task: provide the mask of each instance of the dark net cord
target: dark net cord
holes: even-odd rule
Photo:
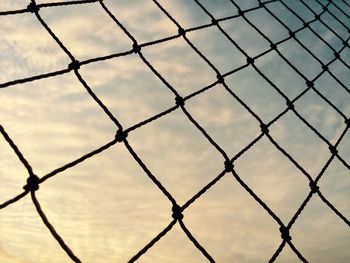
[[[172,204],[171,221],[164,229],[130,259],[130,263],[136,261],[164,236],[178,223],[187,237],[209,262],[215,262],[214,258],[200,243],[185,224],[183,212],[207,191],[225,176],[229,176],[243,187],[246,191],[276,222],[281,234],[281,243],[268,261],[273,263],[287,244],[302,262],[309,262],[293,243],[290,231],[298,218],[313,196],[317,194],[324,203],[350,228],[350,222],[322,193],[318,184],[331,162],[336,158],[350,171],[350,166],[338,152],[337,148],[346,134],[350,126],[350,118],[338,108],[318,90],[315,81],[327,72],[346,92],[350,93],[349,87],[334,75],[329,66],[337,60],[350,70],[348,63],[342,59],[341,54],[344,50],[349,48],[350,29],[345,23],[332,13],[331,9],[336,9],[349,19],[350,17],[339,5],[336,1],[329,1],[325,4],[318,0],[313,0],[322,6],[322,12],[316,13],[305,0],[297,0],[315,15],[313,20],[306,21],[293,10],[285,0],[257,1],[257,6],[243,11],[234,0],[230,0],[232,7],[237,9],[239,13],[226,17],[216,18],[197,0],[193,0],[199,8],[211,18],[211,23],[185,29],[157,0],[151,0],[178,28],[178,34],[149,42],[139,44],[136,39],[109,9],[104,0],[87,0],[38,4],[32,0],[26,9],[4,11],[0,12],[0,16],[15,15],[29,12],[33,14],[57,44],[67,55],[71,61],[67,68],[0,84],[0,88],[8,88],[12,86],[41,79],[58,76],[72,72],[87,92],[116,126],[117,130],[115,138],[98,148],[66,164],[39,178],[3,126],[0,125],[0,132],[19,159],[28,171],[28,178],[23,192],[0,205],[0,210],[16,202],[30,193],[34,205],[42,221],[62,248],[74,262],[81,262],[57,232],[46,216],[35,194],[41,183],[75,166],[117,144],[122,143],[136,162],[142,169],[146,175]],[[190,199],[181,206],[141,159],[127,140],[128,134],[176,110],[181,110],[187,118],[219,153],[223,156],[223,170]],[[134,53],[138,54],[140,59],[164,84],[167,89],[174,94],[175,104],[168,109],[125,129],[122,125],[92,90],[79,72],[80,67],[88,64],[130,55]],[[310,191],[288,223],[284,224],[278,216],[244,181],[235,170],[233,163],[265,136],[309,181]],[[74,56],[65,46],[62,40],[58,38],[40,15],[40,8],[53,8],[59,6],[79,5],[80,4],[95,4],[100,6],[104,11],[129,38],[132,43],[131,49],[126,51],[101,57],[92,58],[84,61],[77,61]],[[259,135],[234,156],[230,158],[220,146],[190,113],[185,106],[187,101],[212,88],[222,88],[236,101],[256,119],[261,131]],[[183,97],[176,90],[157,70],[142,53],[142,49],[147,47],[176,39],[181,37],[188,45],[216,74],[217,80],[211,84]],[[318,137],[329,147],[330,157],[314,179],[269,133],[269,127],[288,112],[292,112]],[[257,113],[252,110],[225,82],[225,78],[248,67],[252,67],[286,102],[286,108],[268,123],[264,123]],[[220,72],[208,58],[196,47],[186,35],[191,32],[199,30],[204,30],[209,27],[216,27],[246,58],[246,63],[225,73]],[[330,106],[343,118],[346,125],[344,130],[334,145],[333,145],[299,113],[294,103],[309,92],[313,92]],[[305,89],[292,100],[260,70],[255,61],[271,52],[274,52],[289,65],[292,70],[305,80]],[[244,49],[220,25],[221,21],[233,20],[237,18],[242,18],[260,35],[270,43],[270,48],[251,58]],[[320,64],[322,69],[313,79],[309,79],[294,65],[288,60],[278,48],[280,44],[290,40],[295,41]],[[289,36],[275,43],[270,40],[254,23],[249,20],[246,14],[257,9],[263,9],[289,32]],[[309,49],[298,39],[298,33],[307,28],[329,48],[334,52],[334,58],[325,64]],[[278,1],[302,22],[303,26],[293,31],[270,9],[269,5]],[[320,22],[344,44],[339,50],[335,49],[312,28],[314,22]],[[344,39],[330,26],[321,19],[326,12],[333,17],[348,33],[348,37]],[[346,0],[339,0],[349,8],[350,4]]]

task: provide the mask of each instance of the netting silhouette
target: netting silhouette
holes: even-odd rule
[[[274,262],[287,244],[302,262],[308,262],[307,258],[302,254],[294,244],[290,231],[309,202],[316,195],[350,228],[350,221],[322,193],[318,183],[333,160],[338,159],[346,169],[350,170],[349,164],[337,150],[350,126],[350,118],[317,89],[315,81],[327,72],[346,92],[350,94],[350,88],[335,75],[329,67],[333,62],[340,62],[350,71],[350,65],[342,58],[341,53],[350,47],[348,42],[350,37],[350,19],[348,25],[331,12],[331,8],[336,9],[349,19],[350,15],[341,8],[340,3],[350,8],[350,4],[347,0],[329,1],[313,0],[323,7],[321,12],[315,12],[306,0],[297,0],[315,16],[312,20],[307,21],[290,7],[287,0],[256,0],[256,6],[242,11],[236,0],[230,0],[231,5],[238,10],[238,14],[220,18],[216,18],[199,0],[192,1],[211,18],[211,23],[191,28],[183,28],[180,21],[176,20],[157,0],[151,0],[159,9],[178,29],[178,34],[164,38],[140,44],[137,40],[109,9],[107,1],[99,0],[90,0],[44,3],[39,4],[32,0],[25,9],[5,11],[0,12],[0,16],[9,16],[24,13],[32,13],[55,41],[71,60],[70,64],[64,69],[15,80],[0,84],[0,88],[7,88],[19,84],[57,76],[73,72],[86,91],[115,125],[117,131],[114,139],[108,143],[54,170],[40,178],[34,173],[31,165],[11,137],[6,131],[6,127],[0,126],[0,132],[24,166],[28,173],[28,178],[23,192],[0,205],[1,210],[30,194],[33,203],[41,219],[62,248],[74,262],[81,262],[78,255],[74,253],[55,229],[46,216],[36,196],[39,186],[52,177],[57,176],[64,171],[75,166],[117,144],[122,144],[117,147],[125,147],[153,184],[155,184],[172,205],[172,210],[169,214],[170,224],[165,228],[128,261],[135,262],[165,235],[171,231],[175,224],[179,225],[193,245],[211,262],[215,262],[215,258],[200,243],[186,226],[183,220],[183,212],[213,186],[225,176],[232,176],[246,191],[273,219],[279,228],[281,236],[281,242],[268,262]],[[168,190],[162,184],[147,166],[128,142],[128,134],[174,111],[182,111],[187,118],[223,157],[223,170],[210,181],[198,192],[181,206]],[[168,109],[126,129],[117,118],[94,92],[78,70],[88,64],[130,55],[136,53],[140,59],[173,94],[175,101]],[[256,144],[264,136],[309,180],[309,192],[288,223],[284,223],[274,211],[253,191],[236,171],[234,165],[235,161]],[[114,21],[116,27],[120,28],[133,43],[132,47],[127,51],[89,59],[79,62],[64,44],[64,39],[59,39],[40,14],[40,9],[76,5],[93,5],[97,8],[102,8],[107,16]],[[222,85],[235,102],[243,106],[256,120],[261,130],[260,134],[232,157],[228,155],[192,115],[186,110],[186,102],[194,97],[211,89],[217,85]],[[216,74],[218,80],[182,98],[178,92],[157,70],[143,54],[143,49],[149,46],[171,41],[178,38],[183,38],[194,53],[198,55]],[[269,132],[269,127],[287,113],[291,112],[299,119],[319,138],[329,147],[329,158],[314,179],[282,146],[278,144]],[[227,85],[225,78],[247,67],[251,68],[269,83],[270,87],[275,90],[286,103],[285,109],[266,124],[255,111]],[[224,73],[219,71],[209,59],[187,38],[187,33],[199,30],[204,30],[210,27],[216,27],[246,58],[246,64]],[[309,92],[313,92],[337,112],[345,122],[344,129],[334,145],[329,141],[300,114],[294,103]],[[273,51],[289,65],[290,69],[299,75],[305,82],[305,88],[295,98],[291,99],[261,71],[254,62]],[[261,36],[270,43],[270,48],[253,57],[249,56],[244,47],[239,45],[235,39],[228,34],[220,24],[224,21],[230,21],[241,17]],[[293,65],[279,49],[279,45],[289,40],[295,41],[321,65],[322,70],[312,79],[308,78],[297,66]],[[289,32],[289,36],[277,42],[272,42],[245,14],[258,9],[263,9],[275,20]],[[325,64],[308,48],[298,38],[298,32],[308,29],[329,48],[333,51],[335,57]],[[302,27],[292,31],[282,20],[279,15],[270,10],[269,5],[275,2],[279,2],[303,23]],[[321,23],[341,41],[343,45],[338,51],[324,39],[310,25],[316,22]],[[321,19],[326,14],[332,16],[348,33],[346,39]]]

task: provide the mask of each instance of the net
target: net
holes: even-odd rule
[[[242,1],[227,1],[237,11],[227,16],[216,17],[206,1],[192,0],[193,4],[207,16],[212,22],[185,28],[160,1],[152,0],[159,13],[165,16],[177,29],[177,34],[141,43],[121,21],[115,13],[110,10],[108,1],[97,0],[40,3],[32,0],[26,8],[0,12],[1,17],[31,13],[71,61],[64,69],[13,80],[0,84],[1,89],[11,89],[13,86],[72,73],[97,105],[116,127],[115,138],[106,144],[75,159],[41,177],[37,176],[18,145],[4,126],[0,126],[0,132],[28,172],[28,180],[21,193],[0,205],[1,210],[29,195],[40,218],[61,247],[74,262],[82,262],[51,223],[41,206],[36,194],[40,189],[40,185],[51,179],[112,147],[124,147],[143,171],[151,183],[155,185],[172,206],[172,210],[169,214],[170,223],[131,258],[128,262],[134,262],[138,260],[178,224],[187,237],[209,262],[215,262],[215,256],[210,253],[192,233],[190,228],[185,224],[184,212],[225,177],[232,177],[246,192],[274,221],[280,232],[281,240],[268,262],[274,262],[288,245],[301,262],[308,262],[307,258],[294,243],[290,232],[312,199],[319,198],[339,218],[341,223],[350,226],[350,220],[322,192],[319,183],[334,160],[338,160],[349,173],[350,167],[345,155],[338,150],[347,134],[350,125],[349,112],[337,105],[318,88],[318,81],[327,74],[347,96],[350,92],[348,85],[337,74],[332,65],[339,62],[346,70],[350,69],[346,56],[349,48],[350,28],[349,4],[346,0],[332,1],[323,1],[319,0],[309,1],[300,0],[296,1],[303,9],[295,10],[292,3],[286,0],[254,1],[252,7],[242,9]],[[127,136],[175,112],[181,112],[198,131],[198,135],[206,139],[222,158],[222,171],[203,184],[201,189],[185,202],[181,204],[148,166],[128,141]],[[162,111],[129,127],[125,127],[119,119],[95,92],[80,72],[86,66],[104,61],[121,59],[135,54],[174,96],[174,103]],[[253,151],[257,144],[264,137],[307,179],[309,191],[289,221],[285,222],[246,181],[237,171],[235,163],[248,152]],[[100,10],[128,37],[132,44],[130,48],[125,51],[78,61],[74,53],[65,46],[65,39],[59,38],[41,14],[42,10],[62,7],[69,8],[80,5],[92,5]],[[258,135],[233,155],[227,153],[225,149],[187,108],[187,104],[192,100],[218,87],[224,88],[227,97],[243,108],[255,121],[260,130]],[[191,51],[205,63],[216,77],[215,81],[184,96],[151,61],[145,54],[150,47],[155,47],[178,40],[183,39]],[[270,131],[272,126],[279,122],[287,114],[291,114],[303,123],[313,135],[322,141],[329,149],[327,160],[314,176],[283,146],[273,136]],[[267,121],[236,90],[227,79],[249,68],[254,71],[285,104],[284,108]],[[190,34],[211,29],[216,28],[225,39],[243,55],[245,62],[224,72],[191,40]],[[302,115],[296,104],[311,93],[314,94],[336,112],[343,121],[342,131],[333,143],[318,128]],[[304,88],[292,96],[269,76],[264,71],[258,61],[273,54],[287,64],[289,71],[304,81]],[[268,43],[268,48],[253,56],[249,47],[253,43],[246,43],[227,30],[223,23],[235,23],[239,20],[247,24],[254,33]],[[273,40],[270,34],[266,33],[267,27],[261,27],[250,14],[263,11],[276,23],[287,32],[287,36],[277,41]],[[282,47],[287,41],[298,44],[298,52],[311,56],[315,62],[305,70],[295,59],[298,54],[288,58]],[[304,43],[301,36],[306,31],[323,44],[331,54],[325,59],[320,57],[313,47]],[[293,27],[285,20],[284,14],[274,12],[274,4],[279,4],[303,26]],[[316,26],[322,25],[328,34],[332,34],[338,42],[335,44],[318,32]],[[314,17],[305,20],[305,10]],[[332,24],[330,18],[336,25]]]

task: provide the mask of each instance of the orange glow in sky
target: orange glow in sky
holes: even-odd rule
[[[319,0],[285,0],[149,1],[133,0],[75,1],[51,0],[32,1],[32,9],[28,10],[29,1],[0,1],[0,122],[2,134],[0,143],[0,263],[54,263],[71,262],[77,257],[76,262],[118,262],[173,263],[222,262],[255,263],[268,262],[276,256],[276,262],[348,263],[350,256],[350,187],[350,135],[349,130],[350,102],[350,47],[350,2],[346,0],[333,1]],[[22,193],[29,174],[10,142],[15,144],[40,180],[39,189],[8,205],[7,201]],[[30,195],[35,195],[47,219],[74,255],[65,252],[44,223]],[[127,137],[116,137],[117,131],[123,129]],[[280,232],[281,225],[290,228],[288,233]],[[76,60],[79,65],[75,69],[71,63]],[[182,207],[178,215],[173,208]]]

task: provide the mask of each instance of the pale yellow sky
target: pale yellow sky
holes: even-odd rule
[[[118,143],[99,154],[45,181],[36,195],[48,219],[66,243],[82,262],[127,262],[172,221],[172,204],[152,182],[130,154],[123,143]],[[0,89],[0,123],[32,166],[35,174],[40,177],[113,140],[117,128],[91,97],[72,72]],[[232,175],[227,174],[184,211],[184,222],[193,235],[217,262],[268,262],[282,241],[278,223],[247,192]],[[127,138],[130,145],[150,170],[181,206],[224,170],[224,159],[179,108],[169,114],[131,132]],[[136,53],[125,56],[81,66],[79,72],[98,97],[126,129],[175,105],[174,95],[142,61]],[[285,225],[289,222],[310,191],[308,179],[265,136],[234,162],[235,172],[274,212]],[[0,83],[63,69],[70,63],[69,57],[61,50],[32,13],[0,16]],[[130,50],[132,42],[107,14],[98,3],[42,8],[39,13],[78,61]],[[20,201],[0,210],[0,263],[58,263],[71,261],[42,222],[28,194]],[[231,159],[261,133],[259,122],[219,84],[185,102],[186,109]],[[350,228],[315,194],[290,231],[292,242],[309,262],[324,263],[328,262],[345,263],[350,257]],[[177,92],[184,97],[216,81],[216,74],[182,37],[170,41],[142,48],[142,54]],[[269,127],[270,134],[314,179],[331,156],[326,144],[291,111]],[[152,1],[131,0],[104,0],[105,4],[140,44],[177,34],[177,28]],[[250,66],[225,78],[227,86],[267,123],[286,108],[285,100]],[[188,38],[223,74],[244,64],[246,59],[216,26],[186,33]],[[209,262],[186,236],[180,225],[176,225],[136,262],[148,263]],[[311,90],[295,103],[296,110],[330,142],[334,144],[346,127],[342,116]],[[292,100],[306,88],[305,81],[274,51],[256,60],[255,65]],[[336,157],[318,183],[323,194],[349,221],[350,207],[347,201],[350,197],[349,170]],[[20,193],[29,175],[6,141],[0,136],[0,204]],[[269,49],[269,43],[240,17],[219,24],[252,57]],[[209,23],[211,19],[192,1],[163,1],[158,1],[185,29]],[[279,46],[279,51],[309,78],[314,78],[321,70],[320,65],[294,40],[289,40]],[[350,114],[349,93],[327,72],[315,81],[315,87],[346,116]],[[288,37],[288,32],[264,10],[256,10],[245,15],[275,42]],[[318,21],[312,27],[337,51],[343,46],[338,36],[345,38],[350,35],[326,13],[322,19],[335,30],[336,35]],[[333,58],[332,50],[315,37],[309,28],[297,34],[299,40],[326,63]],[[237,9],[227,0],[208,1],[202,0],[202,4],[218,18],[237,14]],[[279,2],[266,5],[294,30],[302,26],[301,22]],[[337,60],[328,67],[345,87],[350,87],[349,68]],[[338,147],[339,155],[349,164],[350,135],[348,131]],[[26,8],[28,1],[0,1],[0,11]],[[300,262],[294,252],[287,245],[275,262]],[[313,15],[297,1],[285,1],[305,20],[313,19]],[[244,10],[258,5],[257,0],[236,1]],[[350,27],[350,19],[332,7],[331,11]],[[322,12],[322,7],[314,0],[309,2],[315,12]],[[350,61],[349,47],[340,54],[344,61]],[[350,10],[341,0],[339,4],[346,10]],[[42,0],[36,3],[58,2]]]

